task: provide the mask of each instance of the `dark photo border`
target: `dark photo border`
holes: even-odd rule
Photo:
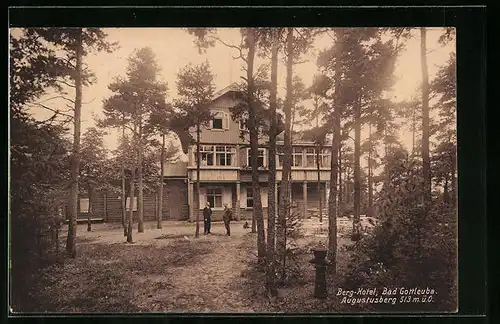
[[[459,314],[420,314],[405,315],[385,313],[381,314],[303,314],[285,315],[292,317],[309,317],[315,321],[323,321],[332,316],[336,320],[349,320],[361,323],[382,317],[412,317],[405,319],[411,322],[425,320],[432,322],[436,317],[451,323],[482,320],[487,311],[487,289],[486,256],[487,252],[486,195],[486,8],[480,6],[442,7],[369,7],[234,7],[184,7],[11,7],[8,11],[8,27],[197,27],[205,26],[222,27],[264,26],[271,27],[283,26],[312,27],[370,27],[401,26],[456,27],[457,77],[457,130],[458,144],[459,284]],[[96,318],[91,321],[123,322],[143,320],[159,322],[181,317],[204,321],[210,318],[233,317],[237,320],[261,320],[279,315],[259,314],[234,315],[230,314],[141,314],[125,316],[121,314],[95,314]],[[65,318],[86,321],[92,320],[83,315],[71,314],[55,317],[48,314],[22,315],[8,314],[29,321],[36,317]],[[4,246],[5,260],[7,255],[7,219],[2,223],[4,227]],[[7,299],[5,304],[8,309],[7,288],[2,296]],[[6,166],[7,171],[7,153],[5,156]]]

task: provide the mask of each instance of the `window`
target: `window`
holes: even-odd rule
[[[88,213],[89,205],[89,199],[87,198],[81,198],[80,200],[80,204],[79,211],[82,213]]]
[[[127,197],[126,202],[126,210],[129,211],[130,211],[130,197]],[[137,211],[137,197],[134,197],[133,204],[134,202],[133,211]]]
[[[328,150],[324,149],[323,148],[320,154],[321,167],[325,168],[330,166],[330,154]]]
[[[303,165],[302,160],[302,155],[303,149],[301,148],[295,148],[297,147],[293,148],[292,157],[293,157],[292,166],[296,167],[300,167]]]
[[[216,146],[211,145],[207,146],[200,146],[201,162],[201,166],[230,166],[234,165],[235,161],[236,148],[231,146]],[[196,153],[194,153],[195,157],[195,164],[196,162]]]
[[[229,129],[229,114],[225,112],[221,111],[217,111],[219,112],[215,112],[215,114],[211,122],[211,128],[214,129],[218,129],[222,130],[225,129]]]
[[[251,187],[247,187],[247,205],[246,203],[247,208],[252,208],[253,206],[253,189]]]
[[[264,167],[266,166],[265,159],[265,149],[263,148],[259,148],[258,151],[258,167]],[[251,164],[251,149],[248,149],[247,152],[247,160],[248,164],[247,164],[250,168]]]
[[[283,159],[284,155],[283,152],[283,148],[282,146],[278,146],[276,147],[277,153],[277,160],[276,158],[277,163],[277,167],[283,167]]]
[[[236,147],[224,146],[216,146],[216,164],[219,166],[229,166],[233,165],[233,162],[236,151]]]
[[[223,119],[221,118],[217,118],[217,117],[213,119],[213,124],[212,128],[215,129],[223,129]]]
[[[316,149],[314,148],[306,148],[306,167],[315,167],[316,165]]]
[[[200,150],[201,158],[201,165],[204,166],[213,166],[214,164],[214,147],[212,146],[201,146]]]
[[[211,208],[222,208],[222,188],[207,188],[206,191],[206,199],[210,204]]]

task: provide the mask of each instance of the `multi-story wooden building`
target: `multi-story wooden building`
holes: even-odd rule
[[[213,220],[222,219],[224,202],[233,207],[233,213],[237,219],[252,219],[253,196],[251,178],[249,139],[247,135],[240,137],[243,124],[237,120],[232,120],[230,109],[238,103],[238,90],[234,87],[230,86],[217,93],[210,108],[216,114],[209,126],[202,128],[201,141],[200,197],[198,198],[195,185],[196,177],[196,144],[188,148],[187,161],[164,165],[164,190],[162,220],[180,220],[187,219],[194,220],[195,216],[194,210],[196,198],[200,200],[201,209],[208,200],[213,208]],[[292,152],[291,193],[292,204],[297,207],[303,217],[313,209],[317,209],[320,194],[326,208],[330,176],[330,148],[323,148],[320,157],[320,185],[318,189],[316,158],[314,143],[294,138]],[[113,193],[96,192],[92,202],[94,218],[106,222],[121,222],[121,199],[119,194]],[[268,199],[267,185],[269,173],[268,147],[267,146],[268,139],[265,135],[259,141],[259,164],[261,199],[265,216],[267,215]],[[144,193],[144,220],[155,220],[159,202],[155,194]],[[88,199],[83,195],[79,202],[79,219],[83,220],[87,219]],[[282,153],[278,153],[276,178],[278,183],[276,197],[279,197],[279,184],[282,172]],[[283,132],[277,138],[277,152],[283,152]],[[137,216],[137,195],[134,204],[134,220]]]
[[[176,199],[169,198],[169,203],[187,204],[191,221],[195,216],[194,210],[197,198],[202,209],[207,201],[212,205],[214,220],[221,218],[225,202],[232,207],[236,219],[250,219],[252,214],[253,200],[251,177],[249,140],[248,135],[240,136],[244,126],[240,121],[231,119],[230,107],[236,106],[238,99],[236,87],[230,86],[217,93],[211,105],[211,109],[215,116],[208,127],[203,127],[200,135],[201,147],[200,194],[198,198],[195,183],[196,179],[196,144],[188,148],[188,161],[183,172],[184,164],[178,164],[168,167],[165,172],[165,179],[166,187],[173,185],[178,186],[180,181],[187,186],[186,197],[182,197],[183,190],[177,190]],[[327,147],[322,150],[320,157],[320,185],[318,189],[316,158],[314,143],[293,139],[291,186],[291,195],[292,203],[298,207],[302,216],[307,215],[309,209],[318,208],[319,196],[326,202],[330,177],[330,151]],[[267,185],[269,172],[268,157],[267,136],[259,139],[259,164],[261,199],[265,216],[268,205],[268,196]],[[281,179],[283,158],[281,153],[276,157],[277,165],[276,177],[279,184]],[[283,144],[282,133],[278,136],[277,151],[282,152]],[[279,196],[279,185],[275,193]],[[181,180],[185,171],[185,181]]]

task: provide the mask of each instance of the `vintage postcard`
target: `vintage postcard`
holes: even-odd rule
[[[306,313],[437,312],[454,313],[458,311],[456,77],[455,28],[413,27],[303,28],[294,26],[274,28],[10,28],[10,308],[12,313]]]

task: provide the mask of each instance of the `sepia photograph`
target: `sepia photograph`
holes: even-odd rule
[[[9,258],[9,305],[11,314],[151,313],[160,314],[198,313],[211,314],[385,313],[458,312],[458,195],[456,99],[456,30],[451,27],[407,27],[272,27],[218,28],[125,27],[121,28],[31,27],[9,29]]]

